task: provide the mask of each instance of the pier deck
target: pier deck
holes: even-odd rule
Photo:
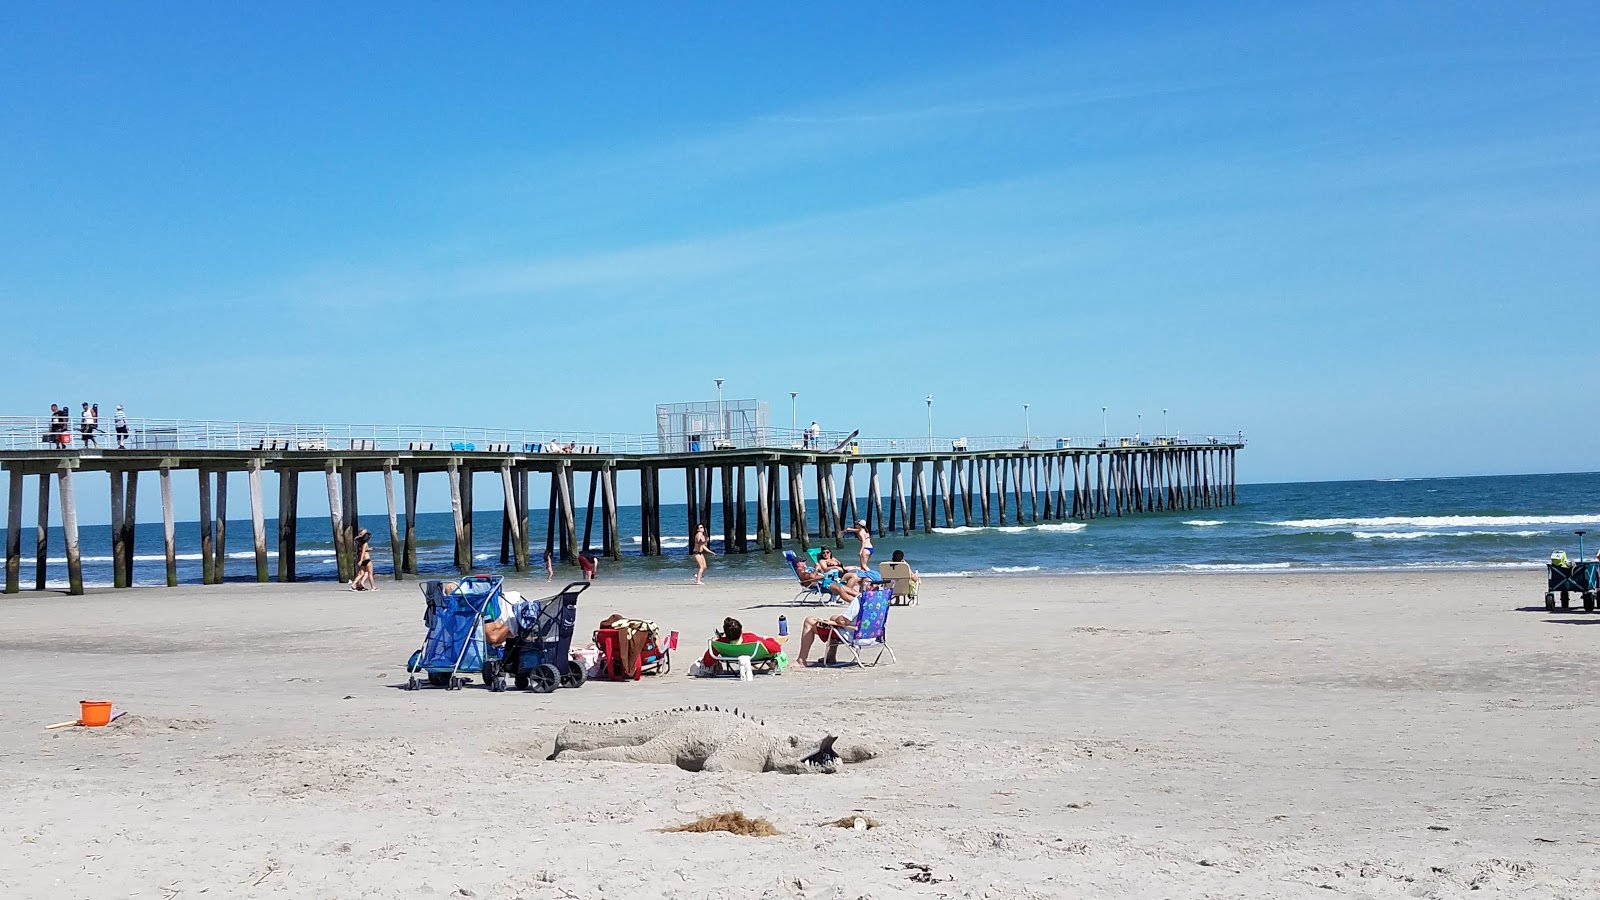
[[[428,429],[412,426],[318,426],[141,420],[131,423],[119,450],[116,433],[97,433],[98,447],[84,447],[81,434],[71,433],[69,446],[51,449],[48,420],[0,418],[0,465],[8,475],[5,593],[20,590],[23,479],[37,477],[35,585],[44,589],[51,480],[55,482],[66,549],[69,593],[83,591],[74,476],[106,472],[110,488],[114,586],[132,585],[132,540],[140,475],[154,474],[161,491],[168,585],[177,584],[171,478],[174,472],[192,472],[199,491],[203,582],[224,580],[229,475],[243,473],[247,485],[257,581],[271,580],[261,473],[274,472],[279,489],[276,580],[295,581],[300,475],[323,473],[339,580],[353,578],[359,476],[382,476],[394,578],[416,575],[417,484],[421,476],[445,475],[450,488],[457,568],[468,573],[473,559],[473,473],[500,473],[501,563],[526,572],[530,564],[530,507],[535,488],[547,487],[545,549],[563,562],[575,562],[579,553],[594,553],[594,525],[599,522],[601,556],[623,557],[617,526],[618,477],[623,471],[639,478],[642,555],[661,554],[661,473],[683,472],[689,530],[719,523],[726,553],[773,552],[788,539],[803,549],[815,539],[843,546],[843,529],[862,519],[875,536],[954,526],[997,526],[1228,506],[1236,501],[1236,458],[1245,441],[1234,437],[962,438],[846,441],[843,435],[806,436],[802,433],[731,434],[701,451],[667,447],[651,437],[604,435],[541,436],[505,430]],[[819,522],[808,522],[808,468]],[[747,491],[753,473],[756,519],[751,532]],[[578,493],[580,475],[587,475],[586,502]],[[581,542],[577,525],[580,505],[584,513]]]

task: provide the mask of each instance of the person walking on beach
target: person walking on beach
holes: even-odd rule
[[[356,591],[376,590],[375,580],[373,570],[373,561],[370,546],[370,532],[363,528],[357,534],[355,538],[357,550],[357,555],[355,567],[355,574],[349,590]]]
[[[715,554],[710,550],[709,542],[704,525],[698,525],[691,539],[690,555],[697,567],[694,580],[694,584],[703,584],[703,577],[707,567],[706,554]]]
[[[92,444],[98,449],[98,443],[94,436],[97,426],[98,415],[97,410],[97,404],[92,410],[89,402],[83,402],[80,418],[80,429],[84,449]]]
[[[857,520],[853,527],[845,529],[844,534],[854,536],[859,539],[861,545],[859,552],[859,569],[864,572],[869,570],[873,549],[871,534],[867,526],[866,520]]]
[[[129,433],[128,419],[123,406],[119,404],[115,409],[114,418],[114,425],[118,449],[126,449],[125,443]]]

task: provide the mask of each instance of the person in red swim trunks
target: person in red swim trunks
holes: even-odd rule
[[[724,619],[723,628],[717,633],[716,640],[720,643],[758,643],[773,654],[782,651],[782,644],[774,638],[764,637],[743,631],[741,623],[735,619],[729,617]],[[704,668],[713,669],[717,663],[708,647],[701,661]]]

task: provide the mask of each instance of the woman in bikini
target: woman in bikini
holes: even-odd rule
[[[707,567],[706,554],[715,555],[710,548],[704,525],[698,525],[691,539],[690,555],[696,565],[697,569],[694,580],[694,584],[703,584],[703,577]]]

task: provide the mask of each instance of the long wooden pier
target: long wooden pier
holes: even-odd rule
[[[661,484],[682,472],[690,534],[698,524],[719,525],[726,553],[768,552],[818,541],[843,546],[843,530],[860,519],[878,536],[960,526],[1003,526],[1231,506],[1236,500],[1236,461],[1243,439],[1101,438],[1084,448],[1067,441],[1036,450],[1026,438],[1009,450],[981,440],[914,441],[845,444],[825,451],[798,446],[751,446],[683,453],[573,441],[403,440],[391,436],[338,438],[348,446],[333,449],[329,438],[275,438],[273,427],[208,424],[204,436],[178,433],[153,443],[148,427],[117,450],[114,436],[99,435],[106,448],[22,449],[20,437],[0,452],[8,483],[5,593],[21,589],[24,480],[38,479],[34,587],[44,590],[51,483],[60,507],[70,594],[83,591],[75,493],[85,472],[108,475],[114,587],[131,586],[138,488],[154,481],[161,494],[167,585],[178,582],[172,477],[195,479],[199,497],[201,567],[205,584],[221,583],[227,575],[225,544],[231,476],[243,475],[252,530],[255,581],[296,581],[300,479],[321,477],[325,485],[339,581],[353,578],[359,485],[380,479],[387,504],[386,530],[395,579],[417,574],[416,521],[419,480],[443,475],[450,490],[456,568],[465,573],[473,569],[473,473],[499,473],[500,562],[526,573],[533,541],[530,505],[536,492],[547,497],[543,544],[553,558],[571,563],[580,552],[623,559],[617,516],[618,478],[639,479],[642,555],[662,554]],[[263,472],[274,473],[278,488],[277,567],[271,572],[263,499]],[[38,423],[12,430],[39,442]],[[755,517],[752,530],[747,488],[753,476]],[[818,522],[809,521],[808,500],[815,501]],[[372,528],[376,556],[383,528]],[[0,447],[6,447],[4,422],[0,422]]]

